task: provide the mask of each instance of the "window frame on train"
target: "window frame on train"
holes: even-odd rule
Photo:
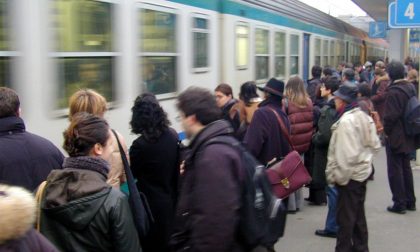
[[[301,64],[302,44],[302,37],[300,33],[294,32],[290,32],[288,35],[288,45],[289,43],[288,50],[288,77],[301,74],[301,70],[302,64]],[[296,64],[297,62],[297,72],[292,72],[292,58],[296,58],[297,56]],[[297,48],[297,53],[292,52],[292,45],[296,45],[296,43],[293,43],[292,38],[293,38],[296,37],[298,42],[297,45],[296,50]]]
[[[275,74],[276,78],[281,79],[285,79],[287,74],[287,50],[286,46],[287,42],[287,35],[286,31],[282,30],[275,30],[274,33],[274,66]],[[278,69],[279,65],[279,60],[284,62],[283,64],[282,75],[280,70]],[[283,40],[282,44],[278,44],[279,38],[283,39]]]
[[[235,23],[235,61],[236,69],[239,70],[244,70],[248,69],[249,65],[250,53],[250,27],[249,23],[241,21]],[[240,33],[240,28],[238,27],[242,27],[246,33]],[[244,43],[243,48],[244,46],[245,50],[241,50],[242,48],[241,42],[242,43]],[[242,56],[244,56],[243,62],[242,60]],[[241,53],[238,52],[245,52],[245,54]]]
[[[210,71],[210,56],[211,58],[210,49],[211,23],[209,16],[205,14],[199,13],[191,13],[191,29],[192,37],[191,35],[192,45],[192,53],[191,62],[192,68],[194,73],[201,73]],[[205,61],[204,65],[197,65],[199,60],[200,54],[205,51]],[[200,19],[205,20],[205,27],[198,27],[196,22]],[[205,36],[204,44],[202,40],[196,40],[196,35]],[[199,50],[202,49],[198,46],[202,46],[205,45],[205,49]]]

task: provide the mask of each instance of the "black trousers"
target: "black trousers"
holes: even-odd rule
[[[388,145],[386,145],[388,178],[390,187],[392,194],[392,199],[394,203],[394,207],[401,209],[406,209],[407,206],[415,206],[415,202],[416,200],[414,190],[413,176],[411,167],[410,162],[410,158],[409,154],[401,153],[393,153]]]
[[[366,195],[366,181],[362,182],[352,180],[345,186],[341,186],[337,185],[338,192],[337,213],[337,222],[338,226],[337,241],[335,251],[338,252],[368,252],[368,232],[365,214],[364,204]]]

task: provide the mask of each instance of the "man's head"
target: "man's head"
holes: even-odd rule
[[[353,82],[355,78],[355,73],[353,69],[347,68],[343,70],[342,77],[343,82],[346,81],[348,81]]]
[[[388,74],[391,80],[393,81],[401,79],[404,79],[405,75],[404,77],[405,70],[404,66],[401,62],[395,61],[393,61],[388,64],[387,69]]]
[[[0,118],[8,117],[13,116],[20,116],[20,103],[19,98],[16,92],[13,90],[9,88],[5,87],[0,87]]]
[[[311,71],[313,78],[320,78],[322,73],[322,67],[316,65],[312,67]]]
[[[358,73],[360,73],[362,71],[363,67],[361,63],[359,62],[354,65],[354,70]]]
[[[366,61],[364,65],[364,69],[365,69],[369,71],[372,69],[372,63],[370,61]]]
[[[340,109],[347,104],[351,104],[357,100],[358,93],[358,89],[356,85],[352,84],[342,84],[338,89],[338,90],[333,93],[335,100],[336,109],[338,110]]]
[[[179,95],[178,98],[177,107],[180,113],[181,119],[181,123],[188,137],[190,137],[196,134],[203,128],[207,125],[221,118],[221,110],[217,105],[215,97],[211,94],[209,90],[203,88],[195,87],[190,87]]]
[[[346,63],[347,62],[343,61],[339,63],[337,67],[337,71],[340,72],[346,67]]]
[[[327,77],[324,82],[321,86],[321,95],[323,98],[327,98],[329,97],[339,88],[340,82],[338,78],[331,76],[332,77]]]
[[[233,99],[233,94],[232,89],[228,84],[222,83],[223,84],[219,84],[215,89],[215,93],[217,105],[219,108],[223,108],[223,107],[229,100]]]

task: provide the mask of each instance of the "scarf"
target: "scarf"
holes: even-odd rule
[[[356,101],[353,102],[348,104],[338,109],[337,112],[335,120],[336,121],[341,118],[341,117],[344,113],[349,111],[357,107],[358,107],[358,102]]]
[[[103,159],[98,157],[82,156],[78,156],[80,157],[66,157],[63,163],[63,169],[67,168],[80,169],[94,171],[99,173],[106,177],[108,176],[109,168],[109,163]]]

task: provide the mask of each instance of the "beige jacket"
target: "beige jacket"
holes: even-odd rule
[[[366,114],[359,108],[355,108],[343,114],[341,118],[331,126],[332,135],[329,146],[328,154],[328,158],[326,170],[326,177],[329,184],[347,185],[350,180],[362,182],[368,178],[372,171],[372,163],[373,155],[377,153],[381,147],[380,141],[377,135],[375,125],[371,117]]]
[[[117,141],[116,140],[114,134],[111,135],[114,139],[113,144],[113,148],[114,150],[112,154],[110,165],[110,170],[108,174],[107,184],[108,184],[117,189],[120,189],[120,185],[126,181],[125,173],[123,164]],[[127,148],[127,146],[124,139],[120,133],[116,131],[117,134],[123,148],[127,157],[128,162],[129,160],[129,156]]]

